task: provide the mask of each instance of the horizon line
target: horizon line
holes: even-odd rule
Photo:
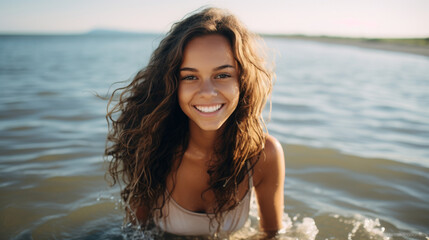
[[[94,28],[89,30],[83,31],[0,31],[0,36],[67,36],[90,35],[98,36],[105,35],[160,35],[165,34],[168,32],[154,31],[143,31],[121,29],[111,28]],[[376,36],[359,36],[351,35],[317,34],[295,33],[266,33],[254,32],[263,37],[306,37],[313,38],[317,37],[330,38],[338,38],[361,39],[429,39],[429,34],[424,36],[382,36],[384,37]]]

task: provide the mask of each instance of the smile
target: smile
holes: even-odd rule
[[[218,111],[223,105],[224,104],[215,104],[217,105],[207,106],[195,105],[194,107],[199,111],[205,113],[210,113]]]

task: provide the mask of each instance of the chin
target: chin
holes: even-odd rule
[[[223,127],[221,126],[199,126],[200,128],[201,129],[205,131],[217,131],[221,129]]]
[[[217,131],[223,129],[225,122],[221,122],[223,123],[199,123],[195,124],[202,130],[205,131]]]

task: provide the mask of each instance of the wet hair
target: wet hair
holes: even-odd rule
[[[168,197],[165,193],[167,178],[173,170],[174,163],[181,160],[187,148],[189,137],[189,120],[180,107],[178,101],[179,69],[181,65],[186,44],[195,37],[211,34],[219,34],[228,39],[239,71],[239,101],[235,110],[225,123],[226,127],[215,145],[215,153],[208,171],[210,177],[208,190],[214,191],[216,205],[214,209],[215,220],[221,222],[223,213],[237,207],[239,200],[237,194],[238,186],[253,167],[264,147],[265,139],[265,125],[262,115],[262,111],[271,92],[273,73],[266,65],[264,53],[260,47],[261,39],[250,31],[233,15],[226,10],[215,8],[206,8],[191,14],[174,24],[153,53],[147,66],[138,72],[129,85],[115,90],[109,100],[107,119],[109,128],[105,153],[110,162],[108,171],[113,180],[112,185],[122,181],[124,186],[121,192],[122,199],[131,206],[128,213],[140,206],[148,210],[148,219],[152,218],[156,210],[162,209]],[[117,105],[111,104],[119,94]],[[247,162],[251,163],[249,169]]]

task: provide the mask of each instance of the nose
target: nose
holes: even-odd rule
[[[200,95],[204,96],[205,97],[210,97],[217,96],[217,91],[216,87],[210,78],[207,78],[202,81],[201,80],[200,89]]]

